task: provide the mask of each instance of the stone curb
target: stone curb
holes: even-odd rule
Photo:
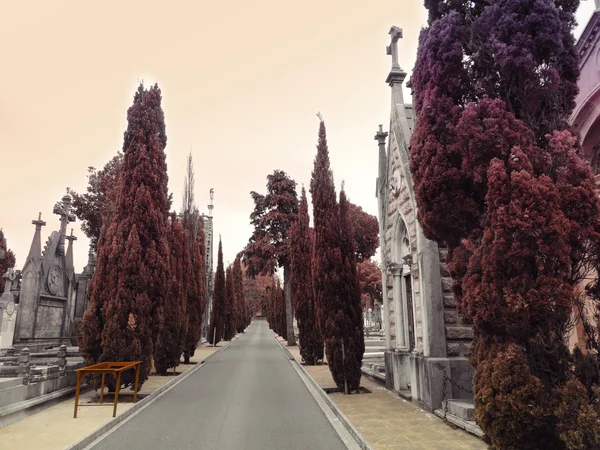
[[[129,418],[135,413],[140,411],[148,406],[171,389],[186,379],[202,367],[217,354],[228,347],[238,337],[234,337],[231,341],[198,363],[192,368],[171,380],[161,387],[136,403],[129,409],[107,423],[95,430],[75,444],[65,450],[82,450],[122,422]]]
[[[331,409],[350,434],[363,450],[374,450],[367,441],[343,413],[305,369],[294,357],[289,351],[277,338],[274,332],[271,329],[271,332],[276,341],[286,354],[291,362],[295,364],[303,373],[316,390]]]

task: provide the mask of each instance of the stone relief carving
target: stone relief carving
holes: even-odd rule
[[[61,275],[61,268],[57,265],[51,266],[48,276],[48,283],[47,281],[49,291],[52,295],[56,295],[59,291],[60,287]]]

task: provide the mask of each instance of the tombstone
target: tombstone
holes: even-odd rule
[[[381,307],[379,303],[380,302],[375,301],[373,302],[372,323],[372,328],[376,331],[377,331],[381,330],[382,322],[381,311]]]
[[[13,343],[17,314],[17,307],[15,303],[15,296],[11,291],[12,285],[16,278],[16,272],[10,267],[3,276],[5,279],[5,283],[4,292],[0,298],[0,349],[4,349],[10,347]]]

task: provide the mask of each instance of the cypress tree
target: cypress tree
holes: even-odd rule
[[[211,314],[211,319],[208,336],[207,337],[209,344],[216,345],[223,338],[225,322],[226,294],[225,275],[223,264],[222,244],[220,236],[219,241],[217,265],[217,269],[215,275],[215,285],[213,299],[213,304]]]
[[[339,371],[340,365],[338,360],[333,357],[341,356],[342,336],[334,321],[339,311],[342,300],[340,289],[340,269],[344,266],[340,249],[340,232],[339,209],[336,196],[332,173],[330,166],[325,124],[321,119],[319,129],[317,153],[312,174],[310,188],[313,205],[314,235],[314,257],[313,264],[315,299],[319,327],[324,341],[329,367],[338,388],[344,388],[344,373]]]
[[[338,329],[338,334],[344,341],[343,355],[334,355],[333,363],[343,363],[340,368],[334,368],[333,373],[340,373],[344,374],[337,383],[340,387],[345,379],[351,392],[360,388],[361,368],[364,351],[363,319],[361,299],[361,289],[357,271],[355,234],[352,225],[350,215],[350,205],[342,188],[339,205],[340,217],[340,249],[343,264],[340,268],[339,290],[341,302],[338,306],[338,312],[336,317],[333,321]]]
[[[187,296],[192,273],[191,261],[188,247],[189,239],[186,232],[173,212],[171,217],[170,232],[168,236],[171,251],[170,258],[170,277],[168,291],[165,299],[163,311],[164,323],[159,332],[155,348],[154,362],[157,373],[164,376],[168,369],[177,367],[180,363],[180,359],[186,342],[188,324],[187,307]]]
[[[189,364],[190,357],[194,355],[197,346],[200,339],[203,314],[207,302],[206,289],[205,241],[204,228],[201,222],[202,218],[197,218],[197,230],[196,237],[192,243],[191,264],[191,274],[187,296],[187,305],[188,327],[186,337],[184,352],[184,363]]]
[[[290,280],[294,301],[299,333],[300,354],[304,362],[309,365],[314,365],[322,356],[323,343],[320,337],[315,308],[315,304],[312,275],[312,245],[309,224],[308,204],[304,187],[303,186],[300,201],[298,216],[290,231]]]
[[[230,264],[226,271],[225,281],[226,291],[226,308],[225,317],[224,340],[232,340],[236,333],[236,309],[232,267]]]
[[[200,338],[204,307],[206,303],[206,281],[204,224],[194,199],[195,180],[192,155],[190,151],[187,160],[184,183],[182,213],[182,224],[188,235],[188,245],[190,253],[192,268],[187,290],[187,308],[188,326],[184,352],[184,362],[188,364],[191,356],[193,356]]]
[[[279,279],[277,279],[276,284],[275,292],[276,312],[277,333],[285,340],[287,340],[287,332],[288,330],[286,318],[286,308],[285,295]]]
[[[142,361],[140,376],[141,384],[146,380],[150,371],[155,340],[163,324],[163,304],[169,277],[169,247],[167,239],[168,231],[169,198],[167,187],[167,169],[164,149],[167,141],[163,112],[161,106],[161,94],[158,84],[147,90],[141,84],[134,96],[134,102],[128,111],[128,128],[124,135],[123,156],[119,177],[114,215],[103,239],[101,235],[98,245],[98,263],[91,283],[90,306],[84,315],[82,326],[82,350],[87,362],[110,361]]]
[[[474,379],[476,418],[494,448],[599,448],[600,439],[597,432],[599,395],[587,391],[575,377],[564,338],[577,294],[577,285],[593,270],[597,274],[600,233],[600,205],[590,167],[581,158],[577,139],[567,127],[577,91],[578,61],[572,33],[578,1],[530,0],[494,0],[487,2],[452,2],[428,0],[429,26],[421,32],[417,61],[412,79],[415,96],[416,125],[411,144],[411,165],[420,222],[426,235],[448,247],[448,267],[455,281],[454,290],[461,312],[474,323],[475,336],[469,360],[476,369]],[[588,292],[597,298],[599,287],[596,274]]]
[[[243,275],[241,265],[241,259],[239,254],[235,260],[233,268],[234,291],[237,305],[237,332],[242,333],[248,325],[247,322],[248,317],[247,306],[244,294],[243,281]]]

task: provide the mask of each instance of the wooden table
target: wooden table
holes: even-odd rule
[[[121,373],[130,369],[135,369],[136,375],[134,394],[134,403],[137,403],[137,398],[141,361],[136,361],[132,362],[105,362],[82,368],[75,370],[77,375],[76,394],[75,399],[74,418],[77,418],[77,414],[78,406],[104,406],[103,401],[105,381],[106,374],[110,374],[116,379],[115,392],[107,392],[107,394],[114,394],[114,398],[113,417],[116,417],[116,412],[120,387]],[[90,405],[92,404],[79,405],[80,383],[85,376],[94,373],[98,373],[102,374],[101,390],[100,395],[100,405]]]

